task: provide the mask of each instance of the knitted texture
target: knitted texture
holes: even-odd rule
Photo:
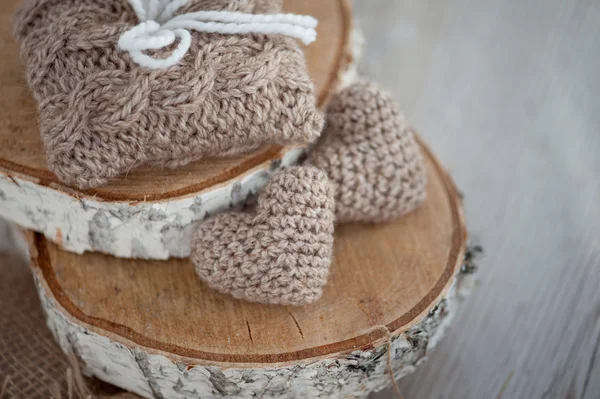
[[[63,182],[83,188],[98,186],[142,164],[150,163],[168,167],[176,167],[205,156],[227,156],[250,151],[265,143],[288,145],[305,144],[317,138],[322,128],[322,118],[315,105],[314,87],[308,75],[304,56],[294,39],[278,35],[245,34],[237,35],[192,32],[192,44],[185,56],[177,65],[165,69],[155,70],[140,67],[117,45],[120,35],[139,22],[134,11],[126,0],[26,0],[15,16],[15,34],[19,42],[29,84],[38,103],[41,135],[48,165]],[[273,13],[281,10],[281,0],[194,0],[177,11],[176,15],[203,10],[223,10],[250,13]],[[149,52],[155,58],[167,57],[170,48]]]
[[[404,117],[400,114],[392,97],[372,83],[363,81],[356,83],[339,93],[332,101],[328,109],[325,133],[307,160],[307,164],[315,166],[326,172],[334,188],[336,203],[336,218],[338,222],[382,222],[401,216],[410,212],[423,202],[426,196],[427,172],[419,147]]]
[[[214,289],[253,302],[286,305],[304,305],[314,302],[320,297],[327,277],[332,255],[334,223],[334,209],[333,191],[324,172],[312,167],[292,167],[275,174],[259,196],[254,212],[221,213],[201,224],[192,239],[192,260],[201,279]]]

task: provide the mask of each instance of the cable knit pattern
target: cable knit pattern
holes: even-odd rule
[[[307,164],[320,168],[326,172],[334,188],[336,201],[336,218],[338,222],[383,222],[403,215],[413,210],[424,201],[426,194],[427,175],[425,165],[419,148],[408,125],[398,110],[392,97],[373,83],[363,81],[354,84],[337,95],[332,101],[328,109],[327,123],[324,135],[310,155]]]
[[[275,174],[260,194],[254,212],[236,212],[219,214],[201,224],[195,233],[192,242],[192,260],[201,279],[214,289],[253,302],[286,305],[304,305],[314,302],[320,297],[327,277],[332,255],[334,224],[334,209],[333,190],[324,172],[314,167],[292,167]]]
[[[176,167],[204,156],[228,156],[252,150],[264,143],[305,144],[317,138],[322,128],[322,117],[315,107],[314,87],[308,75],[304,56],[294,39],[277,35],[227,35],[193,32],[191,48],[177,65],[161,70],[145,69],[133,62],[128,53],[119,49],[117,45],[120,35],[138,23],[135,13],[126,0],[26,0],[15,16],[15,34],[20,44],[29,84],[39,105],[41,135],[49,167],[62,181],[82,188],[98,186],[145,163]],[[176,14],[207,10],[224,10],[251,13],[272,13],[281,11],[281,0],[193,0]],[[165,57],[170,49],[156,50],[151,56],[158,58]]]

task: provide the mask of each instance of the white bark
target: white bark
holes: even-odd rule
[[[466,296],[465,288],[473,285],[467,282],[473,278],[471,269],[462,268],[449,290],[429,312],[409,330],[398,334],[392,334],[389,346],[386,338],[378,342],[373,350],[359,350],[349,353],[334,354],[324,358],[308,359],[300,362],[262,365],[248,365],[213,363],[197,359],[183,358],[167,353],[139,346],[132,342],[86,325],[75,319],[62,308],[54,298],[45,283],[38,269],[34,267],[35,280],[49,327],[65,353],[72,353],[80,358],[87,373],[105,381],[148,398],[211,398],[218,397],[241,398],[358,398],[383,389],[391,383],[388,355],[391,361],[395,378],[400,378],[414,371],[439,340],[448,326],[458,306]]]
[[[350,38],[348,50],[351,58],[351,60],[345,72],[342,74],[338,90],[340,90],[348,86],[360,78],[360,73],[359,69],[365,43],[365,39],[358,20],[353,20],[353,27]]]
[[[271,172],[281,167],[295,164],[304,150],[292,149],[285,154],[281,161],[274,162],[264,168],[253,171],[206,192],[166,200],[131,203],[122,201],[103,201],[90,197],[77,198],[65,192],[0,172],[0,216],[25,228],[40,232],[66,250],[78,253],[93,251],[107,253],[115,256],[150,259],[167,259],[171,257],[185,257],[189,255],[190,239],[194,224],[214,214],[243,204],[257,193],[267,181]]]
[[[191,234],[196,224],[209,216],[243,204],[259,192],[268,180],[270,173],[282,167],[294,165],[305,150],[294,148],[285,154],[281,161],[275,161],[204,192],[166,200],[131,203],[124,201],[104,201],[88,196],[77,198],[68,193],[41,185],[34,181],[0,171],[0,216],[22,227],[42,233],[49,239],[68,251],[79,253],[94,251],[125,258],[160,259],[189,256]],[[341,76],[339,87],[344,87],[357,77],[356,64],[359,60],[363,42],[360,31],[354,30],[350,42],[351,63]]]

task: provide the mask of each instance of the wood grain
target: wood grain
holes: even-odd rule
[[[247,155],[219,159],[205,158],[179,169],[158,169],[150,166],[137,169],[105,186],[96,189],[80,190],[62,184],[46,166],[38,126],[36,105],[28,90],[22,66],[19,60],[18,46],[11,34],[12,15],[21,0],[5,0],[0,3],[0,93],[0,169],[11,174],[15,174],[41,184],[54,187],[80,195],[89,195],[108,200],[137,201],[166,199],[204,190],[219,184],[259,166],[269,165],[271,161],[279,159],[285,151],[283,147],[268,145]],[[320,21],[317,31],[317,41],[304,48],[311,77],[316,85],[319,106],[324,107],[329,97],[335,89],[351,60],[349,40],[352,28],[351,14],[347,0],[318,1],[291,0],[285,2],[285,11],[316,16]]]
[[[300,308],[258,305],[236,300],[211,290],[200,282],[188,260],[172,260],[167,262],[122,260],[99,254],[76,255],[59,250],[40,235],[36,236],[34,258],[54,296],[69,313],[82,322],[144,346],[191,358],[234,363],[268,363],[294,361],[350,351],[371,346],[390,332],[400,334],[422,318],[447,290],[463,260],[466,238],[460,201],[451,180],[428,152],[429,169],[428,199],[423,207],[405,218],[383,225],[342,225],[336,229],[335,260],[331,267],[331,274],[322,299],[315,304]]]
[[[355,1],[355,11],[366,37],[364,71],[393,92],[403,105],[409,121],[417,127],[455,178],[464,196],[470,236],[484,245],[486,252],[479,271],[480,283],[453,324],[452,329],[419,370],[399,383],[404,398],[469,399],[494,398],[600,398],[599,329],[600,287],[600,151],[600,2],[587,0],[466,0],[406,1],[378,0],[371,2]],[[391,390],[374,398],[396,398]]]

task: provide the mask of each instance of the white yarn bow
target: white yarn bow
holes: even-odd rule
[[[316,40],[316,32],[317,20],[309,16],[290,14],[249,14],[240,12],[220,11],[202,11],[183,14],[173,17],[174,13],[191,0],[128,0],[138,16],[140,23],[122,34],[119,39],[118,46],[123,50],[128,51],[134,62],[141,66],[153,69],[161,69],[176,65],[185,55],[190,48],[192,39],[189,30],[227,34],[242,34],[251,33],[274,34],[282,34],[300,39],[307,45]],[[154,58],[143,53],[147,50],[158,50],[172,45],[179,37],[179,44],[167,58],[161,59]]]

